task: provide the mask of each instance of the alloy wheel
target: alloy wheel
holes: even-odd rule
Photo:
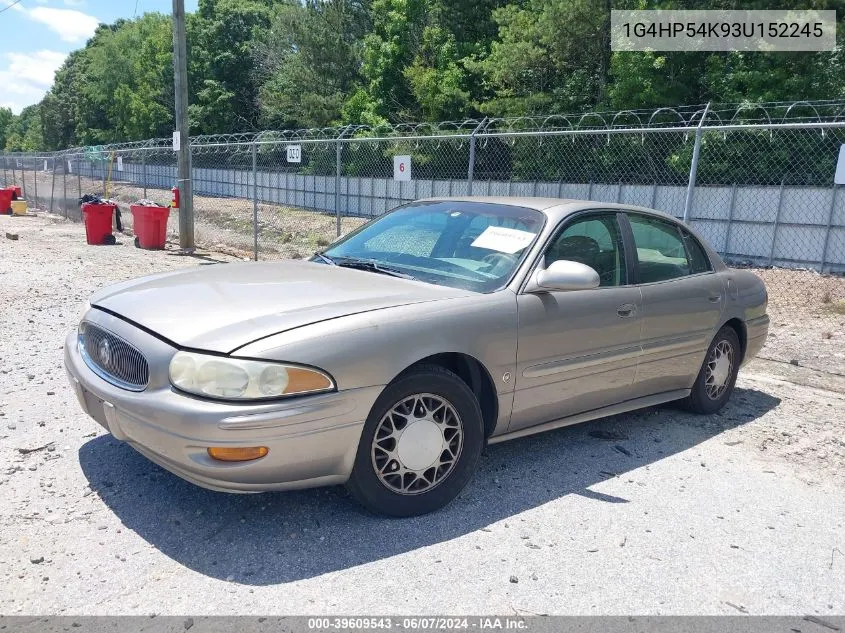
[[[380,482],[393,492],[405,495],[413,495],[427,492],[443,481],[453,470],[460,457],[464,437],[462,421],[453,405],[441,396],[428,393],[409,395],[395,404],[381,419],[375,433],[371,450],[371,457],[374,470]]]
[[[708,397],[712,400],[718,400],[724,393],[728,387],[732,374],[734,359],[734,349],[730,342],[726,340],[721,340],[713,348],[707,361],[705,376],[705,391]]]

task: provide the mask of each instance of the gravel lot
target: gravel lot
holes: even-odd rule
[[[177,479],[118,442],[81,413],[62,370],[62,337],[76,321],[81,303],[96,287],[144,273],[231,260],[230,256],[210,253],[193,257],[134,249],[130,237],[113,247],[86,247],[82,225],[40,217],[0,217],[0,315],[6,327],[0,345],[0,614],[445,613],[554,614],[844,614],[845,603],[845,377],[773,361],[756,361],[742,371],[733,400],[721,415],[699,418],[665,407],[602,420],[488,448],[476,478],[460,498],[445,511],[412,520],[388,520],[367,515],[340,488],[242,497],[205,491]],[[19,241],[4,239],[7,230],[19,234]]]

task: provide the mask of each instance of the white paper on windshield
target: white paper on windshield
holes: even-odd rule
[[[471,246],[481,248],[512,254],[517,252],[529,245],[536,235],[533,233],[511,228],[490,226],[475,239]]]

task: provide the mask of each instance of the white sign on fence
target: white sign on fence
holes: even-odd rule
[[[180,134],[178,130],[173,132],[172,145],[173,151],[179,151],[181,147],[181,143]]]
[[[394,156],[394,181],[411,181],[411,156],[404,155],[402,156]]]
[[[48,171],[47,161],[45,158],[44,163],[44,167],[43,171],[46,172]]]
[[[122,156],[118,156],[117,159],[117,170],[120,172],[124,171],[123,165],[123,161]]]
[[[301,163],[301,145],[287,145],[287,162],[292,163]]]
[[[69,159],[67,162],[67,169],[68,173],[72,173],[72,163]]]
[[[836,170],[835,172],[834,183],[839,185],[845,184],[845,143],[840,148]]]

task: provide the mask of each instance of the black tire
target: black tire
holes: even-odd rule
[[[115,235],[111,234],[106,236],[105,235],[104,241],[103,243],[107,245],[114,245],[116,244],[116,240]]]
[[[704,361],[689,396],[681,401],[684,407],[689,411],[702,414],[710,414],[715,413],[722,409],[729,399],[734,389],[742,354],[740,342],[735,330],[729,326],[724,326],[719,330],[708,348]],[[708,371],[708,366],[714,362],[714,351],[718,348],[722,350],[729,349],[731,350],[731,363],[728,375],[723,390],[719,391],[713,384],[708,384],[708,379],[713,371]]]
[[[140,248],[140,242],[138,237],[136,236],[134,239],[134,245],[136,248]]]
[[[421,365],[398,378],[384,389],[369,414],[362,433],[352,473],[347,485],[351,493],[364,507],[373,512],[394,517],[407,517],[425,514],[440,509],[452,501],[468,483],[474,472],[484,444],[484,430],[481,409],[475,396],[466,384],[452,372],[435,365]],[[456,457],[449,468],[441,471],[442,466],[424,467],[427,475],[434,483],[415,475],[408,474],[406,479],[395,474],[384,474],[385,482],[376,471],[376,459],[384,460],[384,471],[388,471],[391,461],[374,444],[377,431],[384,437],[385,427],[382,422],[388,412],[417,394],[428,394],[434,396],[431,402],[445,401],[457,416],[457,424],[463,431]],[[391,477],[401,485],[410,480],[416,485],[429,486],[421,491],[397,492],[385,481]],[[439,425],[446,443],[448,428]],[[397,438],[393,444],[398,457],[400,444]],[[448,459],[449,453],[445,450],[438,459],[438,464],[446,454]],[[402,416],[393,415],[392,419],[402,420]]]

